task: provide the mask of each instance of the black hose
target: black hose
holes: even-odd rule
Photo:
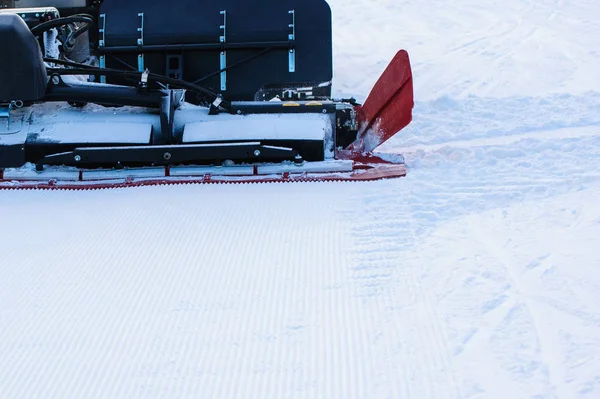
[[[98,74],[108,76],[127,78],[133,78],[139,81],[142,73],[137,71],[125,71],[106,68],[100,68],[93,66],[68,61],[49,58],[44,58],[44,61],[70,67],[74,69],[52,68],[47,68],[50,74],[55,73],[61,75],[69,75]],[[215,93],[201,86],[185,81],[168,77],[161,75],[149,73],[147,78],[150,80],[201,94],[207,98],[210,103],[214,102],[220,96]],[[223,100],[220,104],[220,107],[232,113],[231,103]]]
[[[129,64],[120,58],[115,56],[111,54],[107,54],[106,56],[111,58],[130,70],[135,71],[137,71],[137,68]],[[196,81],[195,83],[197,83]]]
[[[102,69],[92,65],[84,64],[66,60],[52,58],[48,58],[44,57],[43,60],[44,62],[57,64],[65,66],[68,66],[76,68],[83,68],[98,69]]]
[[[85,25],[79,28],[71,35],[70,39],[75,39],[90,28],[94,21],[92,16],[87,14],[77,14],[75,15],[56,19],[41,23],[42,24],[37,25],[31,29],[32,34],[37,35],[48,31],[52,29],[68,25],[74,23],[84,23]]]

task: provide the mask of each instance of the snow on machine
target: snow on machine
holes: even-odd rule
[[[401,154],[374,155],[374,150],[412,121],[413,85],[408,53],[399,51],[362,105],[352,99],[331,99],[333,71],[331,10],[325,0],[178,0],[176,6],[165,2],[140,0],[0,0],[0,188],[83,189],[183,183],[207,183],[352,180],[372,180],[405,176],[406,170]]]

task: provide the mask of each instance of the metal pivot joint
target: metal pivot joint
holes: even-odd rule
[[[289,25],[291,32],[288,36],[290,42],[289,53],[289,72],[294,74],[296,67],[296,56],[295,52],[296,52],[294,44],[295,40],[295,10],[290,10],[289,13],[291,15],[292,21]]]
[[[226,73],[227,63],[225,45],[227,41],[226,35],[227,33],[227,10],[223,10],[219,12],[223,17],[223,24],[219,26],[221,30],[220,43],[221,47],[220,56],[220,85],[221,91],[227,90],[227,78]]]

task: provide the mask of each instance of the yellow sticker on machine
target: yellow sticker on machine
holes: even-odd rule
[[[311,101],[306,103],[306,106],[321,106],[324,105],[320,102],[315,101]]]
[[[284,102],[283,105],[285,107],[299,107],[300,105],[299,103],[293,102]]]

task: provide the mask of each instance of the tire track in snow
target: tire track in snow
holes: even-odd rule
[[[597,362],[591,354],[598,343],[599,316],[594,299],[597,295],[596,263],[589,255],[595,253],[595,238],[598,227],[598,208],[581,205],[588,200],[593,204],[598,194],[597,186],[586,192],[580,193],[575,202],[569,197],[555,203],[545,200],[535,205],[538,211],[532,212],[527,206],[517,207],[504,212],[509,215],[503,217],[497,212],[491,214],[482,228],[489,231],[499,232],[498,236],[511,237],[511,240],[500,240],[496,236],[486,235],[484,242],[491,257],[498,259],[498,263],[506,269],[515,288],[511,299],[523,303],[536,329],[540,345],[540,358],[547,370],[549,381],[548,385],[555,397],[585,397],[591,395],[599,380]],[[525,230],[514,220],[525,220],[527,224],[546,227],[537,231]],[[575,369],[579,377],[577,382],[573,378]]]
[[[522,328],[529,330],[535,336],[535,351],[543,365],[536,364],[532,367],[538,368],[542,368],[545,380],[543,385],[547,387],[546,396],[554,398],[558,397],[556,390],[559,385],[555,377],[560,363],[554,360],[551,355],[555,346],[553,340],[540,324],[540,315],[536,310],[536,306],[531,303],[523,289],[519,277],[514,272],[511,265],[515,262],[510,260],[510,255],[506,254],[506,250],[500,246],[500,248],[493,235],[482,235],[479,242],[491,257],[496,260],[497,266],[502,268],[509,283],[511,300],[504,296],[499,303],[491,303],[488,311],[503,311],[503,321],[510,317],[510,314],[517,312],[523,313]],[[497,323],[497,329],[499,330],[503,327],[501,323]],[[501,304],[503,309],[497,309]],[[504,304],[505,299],[507,303]]]
[[[394,397],[417,398],[421,397],[452,398],[460,397],[457,384],[453,376],[454,371],[451,364],[450,353],[436,314],[420,281],[420,267],[405,266],[404,246],[411,227],[409,220],[412,215],[405,202],[398,200],[406,196],[401,182],[389,183],[384,186],[388,192],[384,200],[379,192],[383,187],[379,184],[361,187],[362,193],[355,195],[354,209],[363,209],[363,222],[354,227],[355,243],[354,255],[357,259],[357,267],[354,271],[353,280],[358,294],[380,317],[381,342],[387,343],[377,349],[385,353],[379,356],[388,358],[389,362],[383,372],[387,381],[403,381],[400,385],[401,395],[390,390],[388,395]]]

